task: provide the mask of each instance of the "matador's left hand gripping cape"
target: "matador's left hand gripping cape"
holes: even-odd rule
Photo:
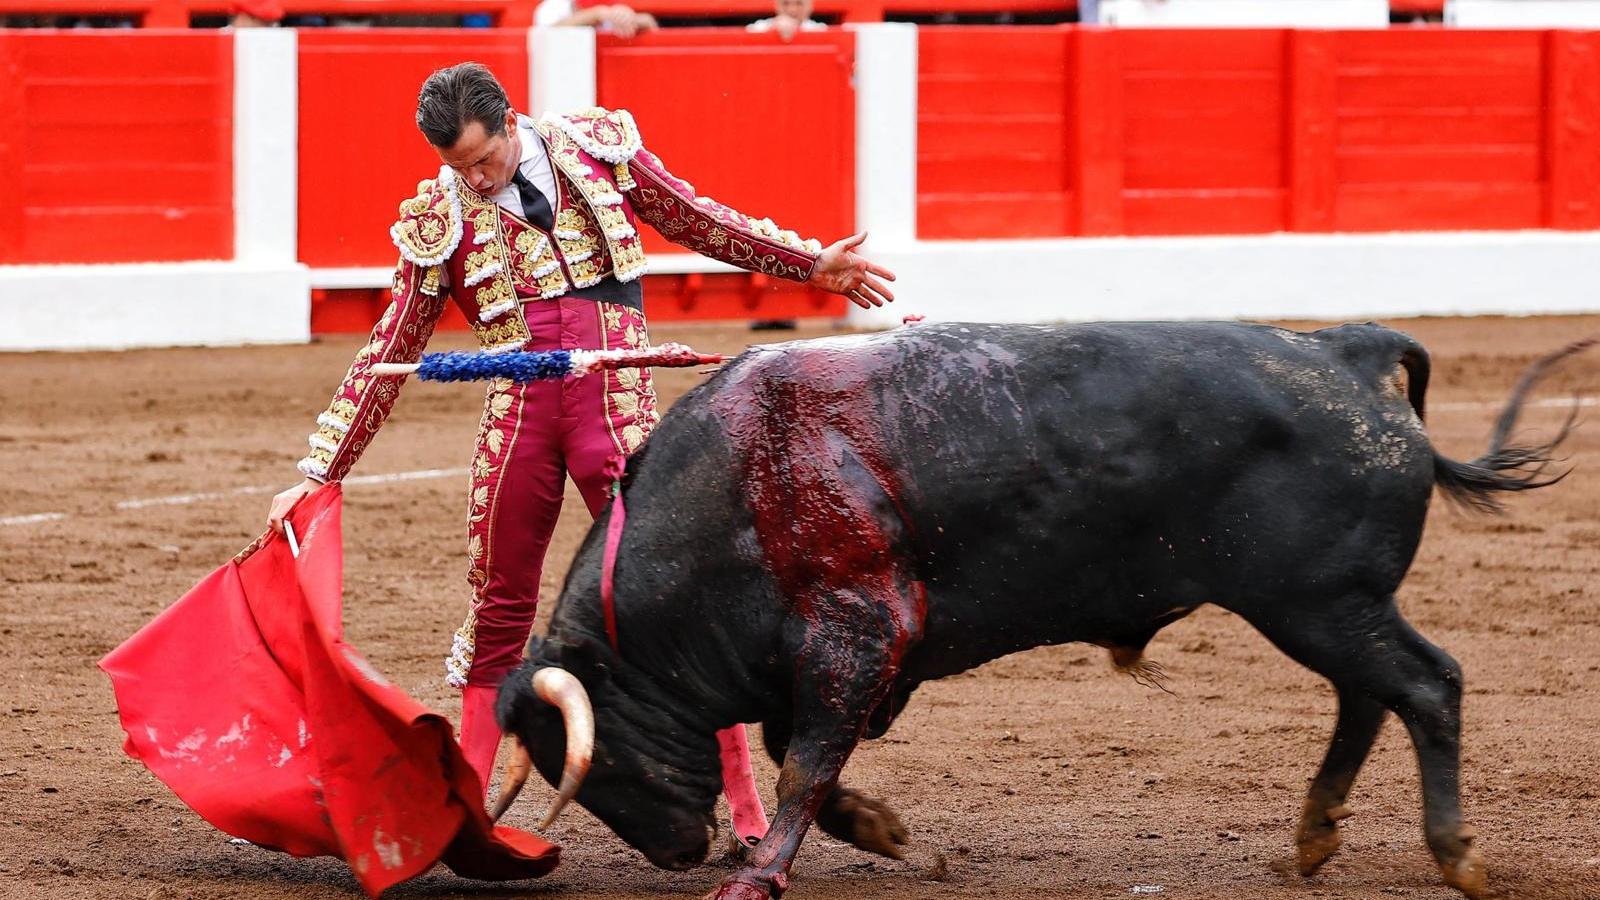
[[[610,278],[629,283],[649,270],[636,224],[642,220],[679,245],[742,268],[799,282],[809,279],[822,245],[779,228],[769,219],[756,220],[697,193],[645,148],[630,113],[594,108],[564,115],[548,114],[536,126],[548,149],[559,192],[554,226],[548,233],[475,192],[444,166],[436,179],[420,182],[417,195],[403,203],[391,234],[400,253],[393,283],[393,300],[354,361],[309,440],[310,452],[298,465],[304,474],[323,481],[341,481],[380,427],[395,402],[402,379],[368,374],[376,362],[416,362],[449,299],[462,310],[486,353],[523,349],[530,336],[523,305],[559,297]],[[620,423],[616,434],[628,453],[641,444],[656,414],[646,380],[613,371],[606,389],[625,398],[633,390],[642,402],[618,406],[641,421]],[[619,345],[637,347],[645,342],[643,314],[619,307],[612,316]]]

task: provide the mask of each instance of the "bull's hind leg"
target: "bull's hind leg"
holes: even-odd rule
[[[836,784],[823,801],[816,815],[816,823],[825,833],[860,849],[894,859],[903,859],[902,847],[909,842],[909,832],[895,811],[882,801],[845,786]],[[763,725],[763,742],[770,757],[780,767],[785,763],[790,739],[790,723],[773,721]]]
[[[1296,838],[1298,865],[1301,874],[1310,876],[1340,847],[1339,822],[1350,815],[1346,802],[1349,791],[1374,742],[1387,711],[1382,704],[1356,690],[1338,687],[1339,709],[1337,724],[1325,758],[1309,790]]]
[[[1449,655],[1422,637],[1401,617],[1391,597],[1380,600],[1362,599],[1320,607],[1315,618],[1297,617],[1290,623],[1271,615],[1251,616],[1252,623],[1289,655],[1331,680],[1341,695],[1340,720],[1322,770],[1313,784],[1300,832],[1302,865],[1330,853],[1329,835],[1335,819],[1344,814],[1343,799],[1382,722],[1376,705],[1391,710],[1405,723],[1417,753],[1423,785],[1426,838],[1446,882],[1474,899],[1485,895],[1486,869],[1472,845],[1474,832],[1462,822],[1459,797],[1461,667]]]

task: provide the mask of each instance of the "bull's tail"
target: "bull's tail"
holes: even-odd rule
[[[1591,337],[1573,343],[1535,362],[1523,375],[1514,389],[1497,421],[1486,453],[1470,462],[1458,462],[1433,452],[1435,484],[1447,498],[1479,511],[1496,512],[1502,508],[1496,494],[1502,492],[1518,492],[1551,485],[1564,479],[1571,469],[1547,475],[1558,460],[1555,454],[1574,426],[1579,407],[1576,401],[1558,433],[1546,443],[1529,446],[1508,446],[1507,441],[1530,392],[1560,361],[1600,344],[1600,337]],[[1408,399],[1420,419],[1424,414],[1424,401],[1430,370],[1428,355],[1420,345],[1412,344],[1401,354],[1400,361],[1408,373]]]

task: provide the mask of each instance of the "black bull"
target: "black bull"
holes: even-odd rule
[[[574,563],[546,636],[500,692],[498,715],[552,785],[562,776],[567,735],[555,693],[532,686],[541,670],[564,669],[586,688],[593,724],[567,718],[579,746],[593,728],[592,770],[580,749],[565,755],[575,799],[660,867],[687,869],[708,855],[721,780],[715,731],[738,722],[762,722],[766,748],[781,768],[773,828],[714,895],[729,900],[777,896],[809,824],[863,848],[897,857],[906,831],[888,806],[838,785],[840,771],[858,740],[882,735],[918,685],[1029,647],[1075,641],[1107,646],[1120,667],[1138,668],[1143,648],[1160,629],[1210,602],[1242,616],[1289,656],[1330,680],[1338,693],[1338,722],[1325,760],[1310,788],[1297,834],[1301,870],[1309,874],[1337,848],[1347,792],[1390,710],[1408,729],[1421,764],[1427,841],[1448,883],[1480,896],[1486,876],[1458,807],[1461,667],[1403,620],[1393,596],[1413,559],[1434,487],[1473,506],[1493,508],[1493,493],[1539,486],[1554,443],[1524,449],[1505,445],[1519,405],[1548,358],[1519,384],[1483,457],[1466,464],[1436,454],[1421,423],[1429,359],[1410,337],[1370,324],[1305,333],[1242,324],[1113,324],[1060,327],[948,325],[752,348],[674,405],[644,449],[629,461],[625,484],[626,524],[614,573],[618,652],[609,643],[599,594],[608,514],[595,524]]]

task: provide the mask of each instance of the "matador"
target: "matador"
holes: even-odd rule
[[[481,64],[466,63],[434,72],[421,87],[416,122],[444,165],[401,205],[391,235],[399,253],[388,305],[309,437],[310,452],[298,465],[306,480],[275,497],[269,517],[274,529],[299,498],[346,475],[382,425],[396,400],[402,379],[370,375],[374,363],[416,361],[447,304],[454,302],[470,324],[484,352],[635,348],[649,345],[640,278],[649,270],[638,229],[641,221],[691,250],[742,268],[840,293],[866,308],[894,299],[885,283],[895,276],[856,253],[864,233],[827,247],[699,195],[645,147],[630,113],[594,108],[534,120],[516,113],[495,77]],[[591,516],[598,516],[609,498],[606,462],[641,447],[659,417],[648,370],[617,370],[554,381],[490,382],[470,470],[467,549],[471,604],[446,659],[446,679],[464,692],[460,738],[466,757],[487,787],[501,736],[492,711],[498,684],[519,661],[534,621],[543,562],[570,473]],[[760,838],[767,824],[752,782],[743,728],[720,734],[727,792],[738,839]]]

